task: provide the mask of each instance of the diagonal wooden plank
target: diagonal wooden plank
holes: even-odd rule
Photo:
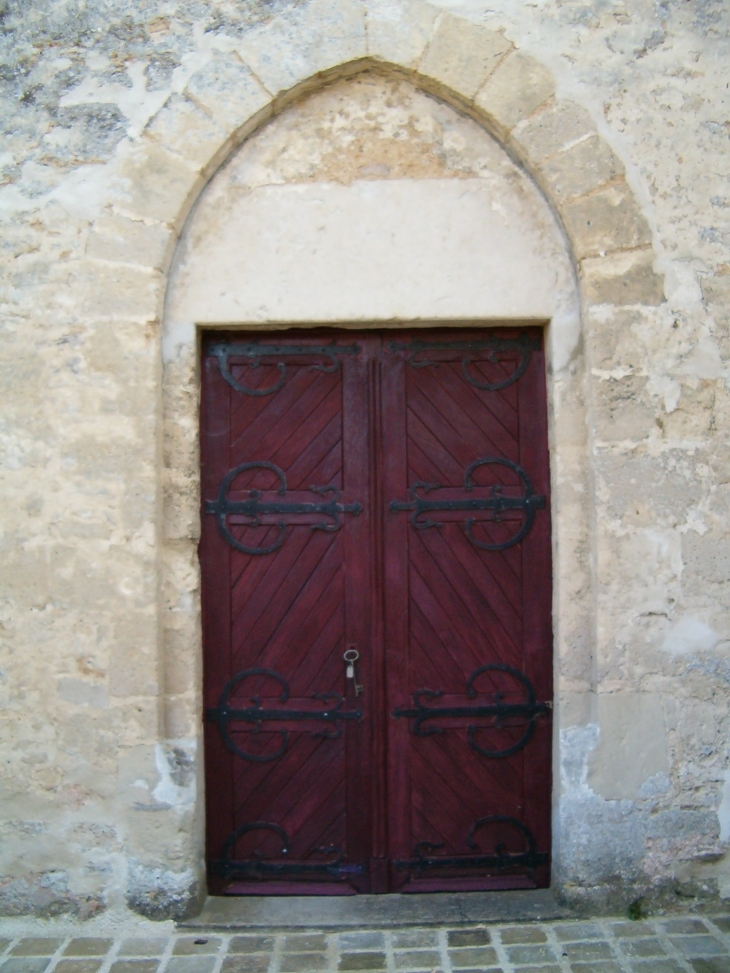
[[[426,442],[426,432],[429,437],[429,447],[424,447],[429,454],[438,449],[450,455],[459,471],[458,475],[454,475],[452,481],[456,486],[462,482],[465,468],[477,458],[488,456],[500,456],[515,460],[519,457],[517,440],[506,436],[496,437],[489,435],[442,392],[439,407],[422,393],[413,395],[409,403],[409,418],[408,429],[409,439]],[[509,482],[511,474],[496,466],[492,472],[498,482]]]
[[[304,625],[307,637],[314,639],[319,626],[318,615],[314,612],[324,592],[331,588],[329,597],[338,596],[342,599],[342,552],[336,538],[331,535],[322,544],[327,546],[320,558],[305,575],[303,570],[301,579],[287,578],[285,585],[289,588],[272,600],[270,611],[258,621],[249,636],[252,644],[260,646],[260,657],[268,665],[275,668],[280,665],[280,660],[291,653],[290,645],[297,639],[297,633]]]
[[[238,640],[236,645],[241,645],[252,628],[268,609],[271,602],[281,590],[281,577],[287,578],[291,571],[292,565],[306,556],[307,549],[311,546],[314,540],[314,532],[303,528],[288,531],[285,542],[279,550],[269,555],[256,556],[264,566],[268,561],[271,570],[262,570],[257,586],[237,584],[231,592],[231,610],[232,620],[238,627]],[[316,548],[313,553],[318,557],[320,553]],[[313,560],[311,551],[308,560]]]
[[[342,442],[341,415],[338,411],[287,467],[287,475],[290,489],[308,489],[311,484],[324,485],[332,481],[328,478],[324,483],[317,483],[317,471],[329,460],[330,468],[334,461],[339,471],[342,464]]]
[[[450,656],[456,668],[468,667],[470,672],[477,667],[484,656],[496,657],[496,650],[489,639],[485,639],[470,626],[464,624],[460,616],[465,614],[461,605],[447,589],[442,590],[435,596],[427,579],[420,574],[417,565],[411,564],[410,577],[411,601],[418,606],[423,615],[438,634],[441,644]]]
[[[265,440],[263,447],[274,463],[287,472],[296,465],[303,452],[310,449],[313,444],[334,419],[335,423],[334,432],[338,434],[332,444],[341,439],[341,389],[335,386],[307,417],[295,423],[290,415],[287,429],[288,435],[279,437],[276,444],[268,444]]]
[[[481,632],[485,639],[503,645],[505,640],[511,645],[514,652],[518,654],[521,637],[521,617],[497,585],[492,586],[487,599],[464,569],[447,540],[450,526],[453,534],[459,530],[453,525],[446,525],[442,532],[434,529],[418,532],[419,536],[411,546],[413,562],[417,558],[421,575],[430,575],[432,594],[436,594],[435,587],[451,598],[452,603],[461,605],[470,626]],[[482,583],[487,583],[483,574]]]
[[[245,634],[248,639],[254,632],[271,626],[272,620],[282,617],[283,613],[292,603],[322,559],[328,555],[332,558],[332,549],[336,544],[336,536],[322,531],[314,531],[305,525],[291,528],[282,548],[274,554],[280,558],[280,570],[276,576],[271,577],[267,574],[253,597],[249,597],[244,607],[239,612],[238,607],[239,588],[235,589],[232,594],[234,634]]]

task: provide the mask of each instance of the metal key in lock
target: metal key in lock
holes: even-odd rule
[[[358,683],[355,665],[359,657],[359,653],[353,644],[349,644],[344,652],[343,657],[346,664],[346,670],[345,675],[346,679],[352,679],[354,683],[355,696],[359,697],[363,691],[364,687]]]

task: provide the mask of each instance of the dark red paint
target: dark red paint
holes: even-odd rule
[[[279,746],[281,725],[289,731],[289,749],[278,759],[260,763],[243,760],[224,746],[217,724],[206,721],[207,854],[217,859],[230,832],[250,821],[281,825],[291,838],[290,860],[317,860],[324,845],[343,848],[346,862],[363,866],[362,874],[229,882],[213,874],[211,892],[305,894],[535,887],[549,885],[549,869],[412,871],[392,864],[412,857],[418,843],[431,843],[437,855],[468,855],[467,835],[475,820],[499,814],[520,820],[534,835],[538,851],[550,851],[551,723],[548,713],[539,718],[531,742],[510,757],[486,758],[468,747],[466,720],[442,721],[443,732],[419,738],[408,719],[393,719],[393,709],[411,706],[416,689],[442,690],[436,705],[467,705],[466,680],[479,665],[505,663],[528,675],[539,701],[551,700],[552,666],[549,484],[543,351],[534,351],[526,374],[502,391],[481,391],[464,380],[459,351],[438,353],[436,365],[415,369],[391,342],[480,339],[485,330],[423,330],[416,332],[279,332],[254,338],[277,343],[360,345],[359,356],[343,356],[336,372],[313,371],[311,360],[293,360],[280,391],[259,398],[236,392],[221,376],[218,361],[203,350],[202,417],[202,540],[205,707],[216,707],[227,680],[246,668],[263,667],[279,671],[290,684],[289,708],[313,708],[312,694],[336,692],[346,697],[345,709],[363,709],[363,720],[344,723],[339,739],[315,738],[310,724],[265,724],[259,734],[238,723],[233,734],[248,751],[266,755]],[[484,455],[512,459],[529,474],[534,491],[549,498],[524,541],[506,551],[488,552],[475,547],[464,534],[464,513],[446,512],[442,528],[413,529],[409,512],[390,513],[390,500],[408,500],[408,488],[418,481],[441,483],[445,498],[463,495],[464,468]],[[269,555],[246,555],[230,547],[205,509],[230,469],[245,461],[271,461],[287,473],[289,501],[312,502],[311,484],[338,486],[342,503],[362,502],[361,515],[344,514],[338,532],[311,530],[312,516],[290,517],[283,546]],[[232,375],[250,388],[268,388],[280,378],[273,358],[256,367],[231,359]],[[277,706],[281,686],[268,677],[251,677],[237,691],[235,705],[246,706],[257,693],[263,706]],[[270,471],[252,470],[235,479],[233,499],[256,487],[264,500],[276,498],[277,479]],[[255,831],[239,840],[234,855],[278,857],[280,844],[271,832]],[[276,538],[276,515],[254,529],[231,518],[232,532],[247,545],[264,545]],[[484,356],[469,367],[473,376],[493,383],[513,371],[516,359],[491,362]],[[501,840],[508,850],[520,850],[510,829],[490,825],[475,836],[485,853]],[[474,536],[493,543],[514,533],[516,513],[499,524],[477,523]],[[357,674],[366,691],[357,699],[341,656],[351,642],[360,652]],[[477,684],[481,692],[501,690],[508,702],[519,700],[513,682],[485,673]],[[513,725],[477,738],[504,748],[520,736]],[[482,469],[474,474],[480,487],[495,483],[495,472]],[[508,470],[498,475],[507,493],[517,479]],[[214,339],[253,340],[237,334]]]

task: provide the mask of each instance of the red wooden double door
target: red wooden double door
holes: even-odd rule
[[[536,887],[549,884],[551,777],[551,592],[548,454],[541,330],[424,329],[410,332],[282,331],[266,335],[212,334],[204,341],[202,405],[202,540],[208,880],[212,893],[334,894]]]

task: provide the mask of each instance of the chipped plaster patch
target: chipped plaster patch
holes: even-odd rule
[[[730,770],[725,771],[721,802],[717,813],[720,826],[720,840],[723,842],[730,842]]]
[[[697,652],[710,652],[714,650],[721,640],[721,636],[708,625],[700,620],[691,616],[686,615],[671,626],[661,646],[662,650],[674,656]]]

